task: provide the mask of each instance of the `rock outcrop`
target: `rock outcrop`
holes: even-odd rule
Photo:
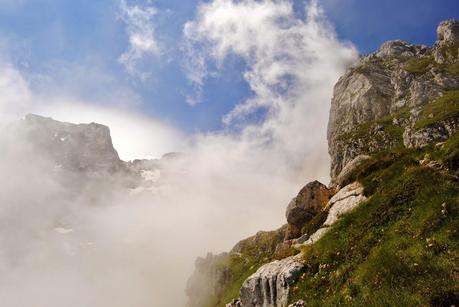
[[[336,223],[339,217],[351,211],[361,204],[367,198],[363,195],[364,189],[357,181],[347,186],[342,189],[332,197],[327,205],[330,209],[326,220],[323,225],[328,227]]]
[[[261,267],[257,272],[252,275],[244,282],[240,291],[240,299],[243,307],[282,307],[287,305],[291,285],[296,281],[304,266],[303,262],[301,256],[293,256],[280,260],[269,263]]]
[[[370,155],[383,150],[405,145],[412,146],[421,146],[429,142],[441,141],[448,137],[451,130],[457,130],[457,119],[446,124],[453,129],[439,127],[427,132],[417,124],[422,117],[410,116],[410,111],[421,113],[423,107],[431,103],[445,92],[459,89],[458,79],[456,75],[459,43],[459,23],[453,19],[441,23],[437,29],[438,41],[432,48],[414,45],[398,40],[384,43],[379,51],[364,57],[347,71],[335,86],[331,107],[328,131],[329,152],[332,158],[331,173],[332,178],[336,178],[343,168],[356,157],[363,154]],[[446,122],[438,125],[445,126]]]
[[[295,248],[299,249],[303,246],[308,246],[312,245],[318,241],[329,231],[331,226],[337,222],[340,217],[356,208],[368,198],[364,196],[364,190],[361,184],[354,182],[339,190],[329,201],[324,209],[328,211],[327,217],[324,223],[311,235],[306,234],[296,240],[295,241]]]
[[[309,221],[323,209],[329,200],[331,192],[325,185],[315,180],[314,182],[308,183],[289,204],[286,211],[286,216],[289,228],[286,239],[298,238],[301,234],[301,229],[303,225]]]
[[[37,154],[43,155],[47,157],[55,163],[57,167],[69,170],[88,171],[108,171],[112,172],[118,170],[124,165],[113,146],[109,128],[106,126],[94,123],[86,124],[75,124],[60,122],[53,119],[31,114],[28,114],[24,119],[16,123],[16,128],[21,132]]]
[[[459,42],[459,23],[455,20],[447,20],[440,23],[437,29],[437,33],[438,41],[441,44],[446,44],[455,43]]]

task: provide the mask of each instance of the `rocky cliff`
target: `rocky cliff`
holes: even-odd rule
[[[227,306],[258,307],[351,305],[356,306],[415,306],[419,305],[448,306],[459,304],[459,240],[457,226],[459,214],[459,131],[459,23],[454,20],[441,22],[437,30],[438,41],[431,47],[413,45],[399,40],[387,42],[375,53],[363,57],[342,76],[334,88],[328,131],[329,152],[331,156],[331,182],[328,187],[316,181],[307,184],[289,204],[286,213],[287,224],[276,232],[264,233],[240,242],[230,253],[209,257],[199,262],[188,286],[189,306]]]
[[[459,44],[459,26],[456,21],[451,20],[440,23],[437,30],[438,39],[433,47],[413,45],[399,40],[386,42],[378,51],[362,58],[341,77],[335,87],[331,107],[328,131],[329,152],[332,160],[331,175],[334,179],[348,163],[358,156],[364,154],[373,154],[382,150],[403,146],[410,147],[419,147],[432,142],[445,140],[456,131],[458,124],[453,112],[445,112],[444,107],[448,107],[451,99],[455,99],[459,86],[457,57]],[[426,108],[432,101],[437,103]]]
[[[97,123],[81,124],[76,124],[58,121],[51,118],[28,113],[23,119],[14,122],[0,132],[2,142],[1,146],[7,149],[19,147],[21,154],[26,156],[30,163],[35,164],[39,163],[43,170],[57,177],[59,181],[77,193],[84,190],[86,194],[88,187],[96,186],[100,189],[105,186],[107,193],[118,188],[130,190],[131,195],[145,192],[155,192],[158,187],[167,184],[168,176],[178,171],[176,165],[185,158],[183,154],[177,153],[168,153],[159,159],[152,159],[134,160],[128,162],[121,160],[113,145],[109,127]],[[103,194],[100,190],[97,194]]]
[[[32,114],[28,114],[21,120],[15,123],[10,129],[14,129],[18,130],[20,136],[30,145],[37,156],[46,156],[59,168],[78,171],[96,170],[116,171],[120,169],[123,164],[113,146],[109,128],[106,126],[94,123],[86,124],[74,124],[61,122],[48,118]]]

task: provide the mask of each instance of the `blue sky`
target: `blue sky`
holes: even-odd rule
[[[202,96],[199,103],[193,106],[186,103],[186,97],[196,95],[197,89],[188,80],[183,68],[183,25],[194,18],[199,1],[193,0],[126,1],[127,6],[154,7],[156,11],[150,22],[155,29],[155,37],[160,44],[161,54],[157,55],[148,54],[137,62],[138,70],[150,74],[144,81],[129,73],[119,61],[119,56],[129,48],[129,39],[126,22],[121,17],[119,0],[81,1],[61,0],[24,0],[20,1],[0,0],[0,46],[13,64],[30,77],[29,83],[37,89],[58,95],[71,95],[97,103],[131,104],[134,109],[147,115],[159,118],[182,130],[190,132],[216,130],[222,127],[221,118],[251,94],[242,74],[245,69],[245,63],[236,57],[229,57],[215,76],[206,78],[202,86]],[[362,54],[371,52],[386,40],[399,38],[415,43],[431,45],[435,40],[435,28],[440,20],[459,17],[459,2],[455,0],[391,0],[379,1],[357,0],[321,0],[326,15],[336,28],[339,39],[352,42]],[[304,16],[304,1],[294,0],[295,12],[300,18]],[[107,92],[117,93],[107,99]]]

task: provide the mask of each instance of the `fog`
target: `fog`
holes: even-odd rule
[[[183,43],[186,59],[183,65],[196,90],[196,96],[189,99],[198,104],[202,84],[231,56],[240,57],[246,64],[244,77],[252,92],[251,96],[223,118],[224,129],[204,134],[191,134],[181,131],[160,120],[143,116],[133,111],[103,105],[97,106],[70,98],[38,96],[13,65],[0,65],[1,119],[10,121],[31,112],[70,122],[97,122],[110,126],[114,145],[123,159],[155,157],[170,151],[183,151],[184,157],[168,164],[161,174],[161,178],[155,189],[134,193],[121,184],[123,178],[87,177],[67,172],[56,172],[55,162],[46,155],[41,155],[30,147],[27,139],[17,131],[1,127],[0,144],[0,305],[11,307],[27,306],[42,307],[183,306],[186,299],[184,293],[185,284],[192,271],[195,258],[211,251],[215,253],[228,250],[238,241],[259,231],[276,229],[285,223],[284,212],[289,201],[308,180],[318,179],[328,184],[329,161],[326,142],[326,129],[333,86],[345,69],[356,57],[357,53],[350,43],[340,42],[315,1],[308,5],[305,18],[295,15],[289,1],[250,1],[216,0],[200,5],[193,20],[185,25]],[[263,114],[262,119],[254,122],[250,117]]]

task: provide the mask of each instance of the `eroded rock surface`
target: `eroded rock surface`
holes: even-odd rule
[[[304,267],[304,262],[303,264],[301,256],[293,256],[280,260],[269,263],[263,266],[243,283],[240,293],[242,306],[247,307],[280,307],[287,306],[290,291],[290,287],[296,280]]]
[[[453,19],[441,23],[437,29],[438,40],[433,47],[413,45],[399,40],[384,43],[379,51],[364,57],[357,63],[351,67],[335,86],[329,121],[328,132],[329,151],[332,160],[331,175],[334,180],[344,167],[357,156],[374,154],[380,151],[408,144],[412,146],[439,141],[449,136],[443,122],[437,128],[421,129],[415,126],[420,117],[410,116],[409,111],[420,114],[423,108],[445,92],[459,89],[459,78],[455,72],[458,61],[459,37],[459,23]],[[457,130],[457,125],[453,125],[454,131]]]
[[[363,188],[358,182],[354,182],[340,190],[336,195],[334,195],[327,206],[330,208],[326,221],[324,222],[324,226],[330,226],[334,224],[338,220],[340,216],[349,212],[354,209],[367,199],[363,194]]]
[[[287,235],[287,239],[291,239],[299,237],[301,234],[301,227],[310,220],[325,207],[329,199],[331,193],[325,185],[315,180],[314,182],[308,183],[289,204],[286,211],[286,217],[290,227],[289,231]]]

